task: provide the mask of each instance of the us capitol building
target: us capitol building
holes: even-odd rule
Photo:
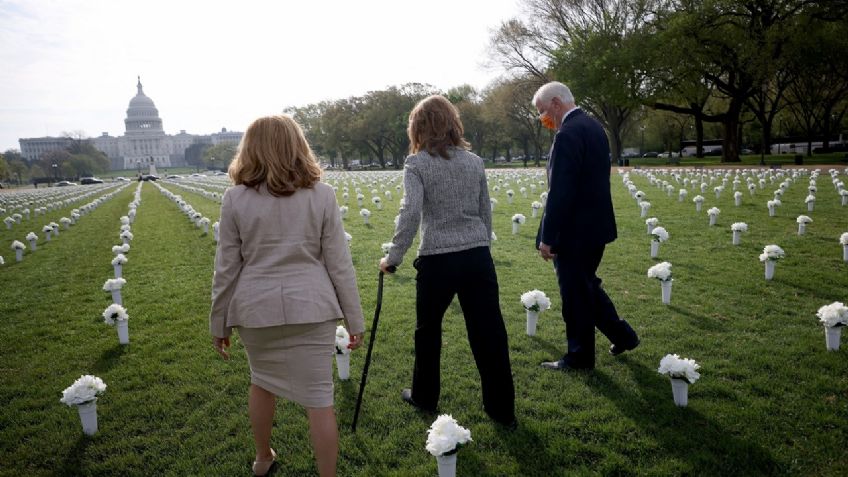
[[[139,77],[137,87],[137,93],[130,101],[125,120],[126,133],[122,136],[114,137],[105,132],[99,137],[91,139],[94,146],[108,156],[113,170],[130,169],[145,167],[152,164],[159,168],[187,166],[186,156],[188,151],[199,155],[205,147],[212,146],[223,143],[239,143],[243,133],[228,131],[224,127],[221,132],[208,135],[193,135],[181,130],[179,134],[169,135],[164,132],[161,119],[152,99],[145,95]],[[68,147],[72,140],[64,137],[45,137],[41,138],[19,138],[22,156],[29,160],[35,160],[41,157],[44,153]]]

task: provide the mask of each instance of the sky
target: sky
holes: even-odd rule
[[[520,15],[519,0],[346,0],[203,1],[175,0],[0,0],[0,151],[19,148],[18,138],[58,136],[63,132],[82,131],[91,138],[107,131],[113,136],[123,135],[126,111],[140,74],[145,94],[155,102],[166,133],[208,134],[225,128],[242,132],[255,117],[282,112],[283,108],[354,96],[408,82],[428,83],[443,90],[466,83],[481,89],[502,74],[488,52],[492,32],[501,22]]]

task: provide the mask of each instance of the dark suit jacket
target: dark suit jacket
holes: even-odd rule
[[[578,109],[567,115],[555,137],[549,160],[549,188],[548,197],[537,240],[551,246],[554,252],[564,246],[603,245],[612,242],[617,238],[616,226],[610,191],[610,149],[606,134],[599,122]]]

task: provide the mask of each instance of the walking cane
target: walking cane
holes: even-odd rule
[[[365,362],[361,379],[359,391],[355,407],[354,415],[351,430],[355,433],[363,395],[371,359],[372,352],[376,334],[380,311],[381,311],[383,290],[384,272],[380,270],[378,278],[377,300],[369,341]],[[396,267],[392,266],[387,269],[394,274]]]

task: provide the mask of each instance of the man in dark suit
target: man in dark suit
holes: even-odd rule
[[[541,87],[534,96],[533,101],[545,126],[557,131],[548,160],[548,174],[549,192],[537,239],[537,247],[543,260],[553,260],[562,299],[562,312],[565,323],[568,346],[566,354],[560,360],[542,363],[542,368],[562,370],[593,369],[595,362],[595,326],[611,341],[610,354],[616,355],[635,348],[639,343],[638,337],[630,325],[619,317],[611,300],[601,287],[601,281],[596,275],[606,244],[616,240],[617,234],[610,189],[610,153],[608,139],[602,126],[576,106],[570,90],[563,83],[551,82]]]

